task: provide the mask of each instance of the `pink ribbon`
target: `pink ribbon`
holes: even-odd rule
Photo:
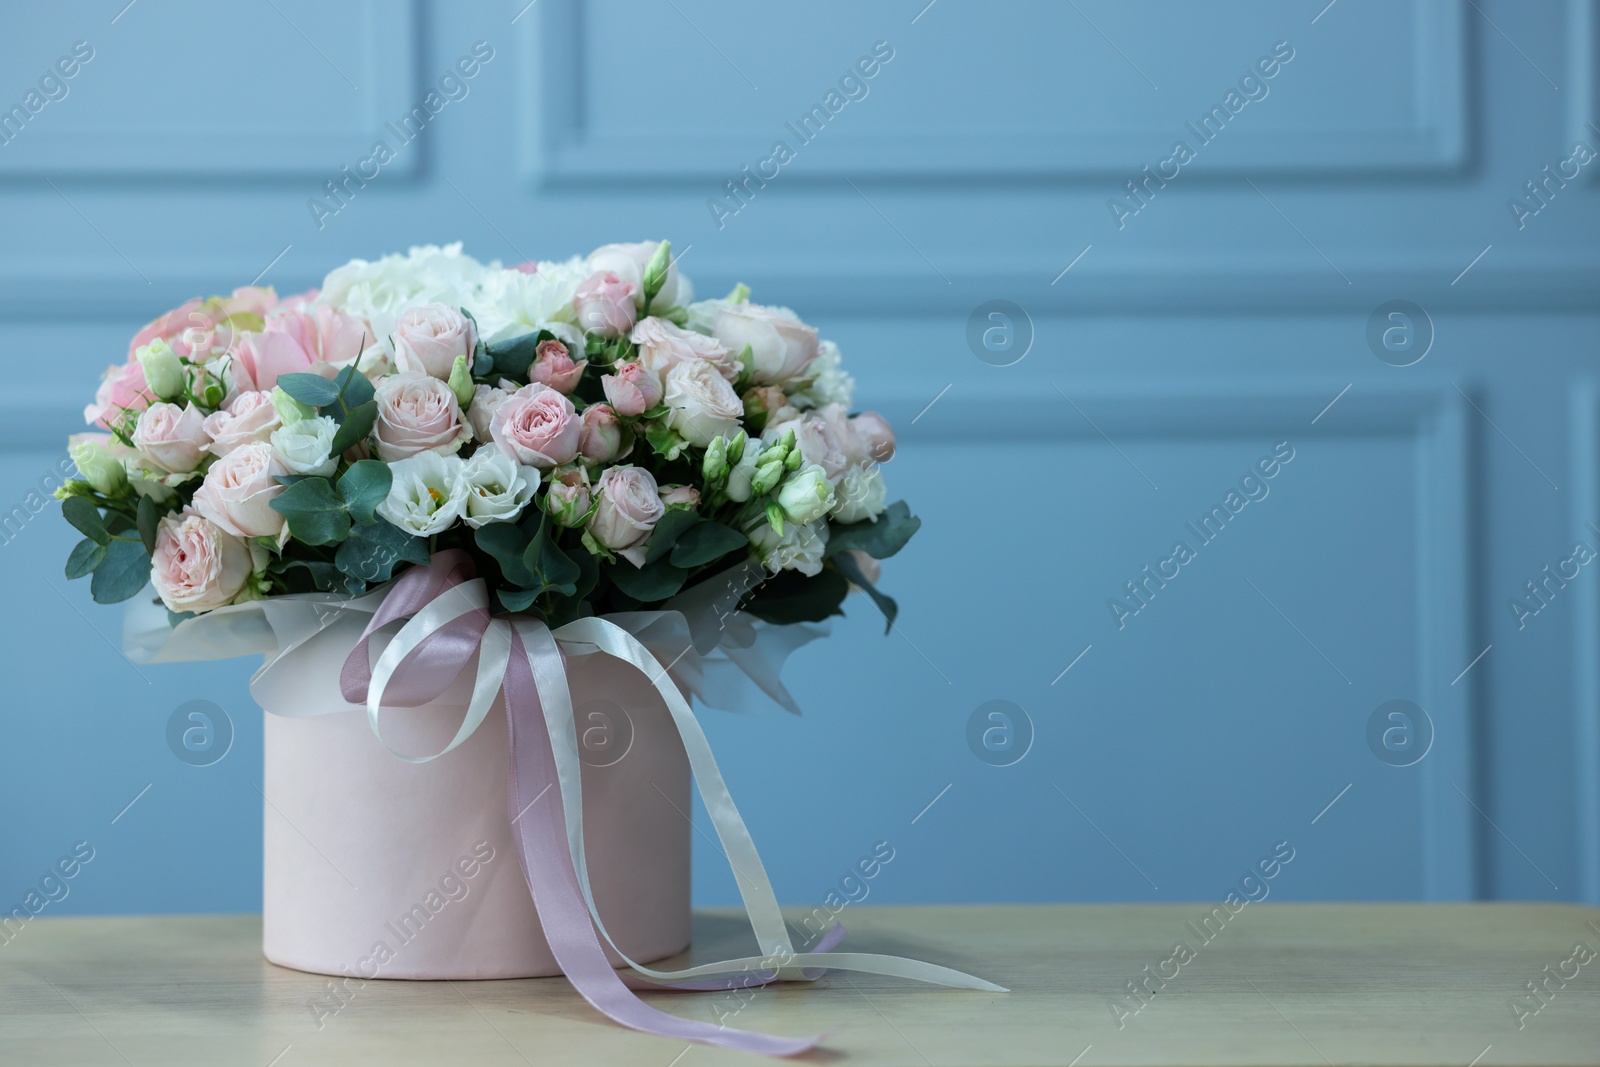
[[[790,1056],[812,1049],[827,1035],[791,1039],[676,1017],[643,1003],[632,989],[718,990],[768,984],[778,978],[777,970],[742,974],[734,978],[664,984],[620,976],[606,957],[593,924],[567,842],[565,808],[556,780],[555,754],[545,724],[537,675],[565,670],[559,646],[540,623],[520,617],[511,634],[512,651],[503,682],[511,748],[509,816],[516,826],[519,857],[546,939],[565,976],[591,1005],[619,1024],[647,1033],[767,1055]],[[344,698],[352,703],[366,704],[373,673],[367,641],[380,627],[415,614],[457,585],[474,579],[473,561],[465,552],[449,550],[436,554],[429,565],[410,568],[396,582],[344,664],[339,681]],[[382,695],[386,705],[417,706],[440,696],[471,661],[492,621],[485,610],[465,614],[428,635],[402,662]],[[843,928],[836,925],[812,952],[829,952],[843,936]],[[517,629],[537,625],[538,645],[529,650]],[[550,802],[531,809],[532,800],[549,791]],[[821,969],[801,969],[807,978],[815,977]]]

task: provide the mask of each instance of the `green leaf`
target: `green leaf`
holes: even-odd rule
[[[513,613],[526,611],[535,601],[540,594],[538,589],[511,589],[501,588],[496,591],[503,608],[508,611]]]
[[[62,514],[68,522],[87,537],[102,545],[109,544],[110,537],[98,508],[92,501],[84,497],[72,496],[62,502]]]
[[[136,509],[138,532],[147,553],[153,554],[158,526],[162,516],[162,510],[151,497],[141,496]]]
[[[539,583],[524,562],[524,555],[532,540],[527,532],[513,522],[492,522],[477,529],[474,536],[477,546],[497,561],[506,580],[513,585],[524,588],[533,588]]]
[[[375,401],[369,401],[352,409],[344,416],[330,446],[330,455],[337,457],[350,448],[366,439],[370,433],[377,417],[377,405]]]
[[[388,464],[380,460],[370,459],[359,461],[348,468],[338,481],[338,490],[352,519],[359,524],[372,524],[375,520],[375,510],[388,496],[392,483],[392,471]]]
[[[373,401],[375,394],[375,389],[371,382],[352,364],[342,369],[331,381],[337,389],[335,406],[337,410],[328,413],[341,422],[355,410]]]
[[[105,558],[107,553],[106,546],[90,538],[85,538],[77,544],[69,555],[65,568],[65,577],[70,580],[78,579],[95,570]]]
[[[576,583],[582,573],[579,565],[564,553],[551,536],[551,524],[546,522],[541,525],[539,534],[534,537],[523,554],[524,566],[531,572],[538,583],[540,592],[553,591],[565,596],[572,596],[576,590]]]
[[[309,545],[337,544],[349,535],[351,522],[343,501],[336,492],[332,480],[318,477],[305,479],[290,486],[271,501],[271,507],[285,516],[291,536]]]
[[[869,520],[848,524],[833,524],[824,556],[831,559],[848,550],[860,550],[875,559],[886,559],[898,552],[920,528],[921,520],[911,515],[905,501],[896,501],[874,520]]]
[[[745,535],[722,523],[705,520],[682,533],[672,550],[671,561],[676,566],[690,568],[709,563],[737,549],[748,548],[749,542]]]
[[[653,450],[667,460],[674,460],[687,448],[688,443],[663,422],[658,420],[647,424],[645,436],[647,441]]]
[[[366,591],[367,582],[356,576],[345,575],[334,563],[316,560],[296,560],[277,561],[268,569],[283,576],[293,592],[305,592],[309,591],[334,592],[357,597]]]
[[[611,581],[622,593],[644,604],[662,601],[674,595],[680,590],[688,576],[688,571],[672,565],[669,560],[660,559],[641,568],[635,568],[630,562],[623,560],[609,567],[607,574]]]
[[[692,508],[678,507],[668,509],[658,521],[651,534],[646,549],[646,561],[652,563],[666,555],[671,551],[683,533],[700,522],[700,518]]]
[[[833,565],[852,583],[864,591],[876,604],[884,616],[886,622],[885,635],[889,633],[898,612],[898,606],[894,600],[881,592],[865,577],[855,556],[846,553],[833,558]]]
[[[825,568],[818,576],[809,578],[796,571],[782,571],[770,578],[757,589],[744,606],[745,610],[759,618],[776,625],[821,621],[833,615],[843,614],[840,606],[848,592],[849,582],[837,570]]]
[[[541,334],[536,332],[509,339],[487,347],[486,351],[491,361],[491,368],[494,374],[526,382],[531,364],[536,354],[537,346],[541,339]]]
[[[277,386],[283,389],[292,398],[312,407],[319,408],[333,404],[338,397],[340,386],[332,380],[313,373],[293,373],[281,375],[277,380]]]
[[[151,559],[139,542],[128,540],[116,540],[107,545],[105,557],[95,570],[91,582],[92,597],[97,603],[108,604],[124,601],[138,594],[148,583],[151,570]]]
[[[428,546],[423,539],[413,536],[383,520],[354,526],[335,554],[335,565],[346,575],[374,584],[389,580],[398,563],[426,564],[429,560]]]

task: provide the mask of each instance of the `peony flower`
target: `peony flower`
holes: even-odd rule
[[[732,387],[710,361],[688,360],[676,364],[668,373],[664,384],[663,399],[670,409],[667,420],[669,426],[691,444],[704,447],[716,436],[732,437],[739,432],[743,411],[742,403]]]
[[[819,465],[811,464],[802,467],[783,482],[778,491],[778,503],[787,519],[794,524],[807,524],[822,518],[835,505],[835,495],[832,484],[826,472]]]
[[[617,414],[628,417],[636,417],[651,409],[662,399],[662,385],[656,375],[638,362],[619,362],[613,366],[613,373],[602,376],[601,381],[603,391]]]
[[[252,555],[246,543],[197,513],[165,516],[158,524],[152,561],[152,583],[165,606],[172,612],[204,612],[230,603],[244,588],[253,571]]]
[[[583,524],[587,519],[591,504],[591,487],[586,469],[581,466],[557,476],[550,482],[547,492],[547,510],[558,525],[565,527],[575,527]]]
[[[824,521],[817,521],[807,524],[785,523],[784,532],[780,535],[762,518],[749,535],[760,557],[771,574],[784,570],[796,570],[810,578],[821,573],[828,537],[828,524]]]
[[[125,409],[136,413],[144,410],[154,398],[145,380],[141,366],[136,358],[123,365],[109,367],[103,376],[94,401],[84,409],[85,423],[108,429],[120,420]]]
[[[212,464],[194,495],[192,503],[193,509],[230,534],[241,537],[270,537],[279,535],[285,528],[285,517],[271,508],[271,501],[286,489],[275,478],[287,472],[268,443],[257,442],[241,446]]]
[[[339,457],[331,454],[331,447],[340,425],[330,416],[316,416],[279,428],[270,435],[270,443],[279,461],[289,473],[300,475],[330,476],[337,468]]]
[[[839,482],[836,489],[835,500],[830,513],[834,519],[842,523],[852,523],[875,518],[885,510],[886,488],[880,469],[874,467],[852,467]]]
[[[742,371],[737,355],[714,338],[683,329],[662,318],[650,317],[638,322],[628,338],[638,349],[640,362],[658,377],[663,378],[675,364],[689,360],[704,360],[712,363],[729,382],[736,381]]]
[[[530,466],[522,466],[497,449],[481,448],[463,464],[460,477],[466,490],[464,520],[469,527],[478,528],[491,522],[514,520],[532,498],[540,483],[540,471]]]
[[[399,317],[391,336],[397,369],[401,372],[422,373],[438,379],[448,379],[455,360],[460,355],[471,361],[477,345],[477,331],[473,322],[458,309],[442,303],[430,303],[410,308]]]
[[[463,461],[456,455],[425,451],[391,463],[392,482],[389,494],[376,510],[389,523],[414,536],[429,536],[443,531],[464,515],[469,491],[463,475]]]
[[[546,470],[571,461],[578,455],[582,424],[571,401],[559,392],[537,382],[520,389],[501,403],[490,421],[490,435],[502,451],[520,464]]]
[[[199,466],[203,452],[210,440],[205,428],[205,419],[192,403],[182,408],[170,403],[156,403],[141,413],[131,439],[140,456],[161,470],[175,474],[188,474]]]
[[[535,356],[529,371],[530,381],[547,385],[564,394],[570,395],[577,386],[588,363],[587,359],[574,362],[570,357],[567,345],[558,340],[548,339],[538,343]]]
[[[378,409],[375,431],[377,457],[391,463],[427,451],[454,454],[472,437],[471,427],[463,418],[458,401],[446,381],[416,372],[393,374],[377,383],[375,393]]]
[[[268,440],[283,423],[271,392],[251,391],[238,394],[225,408],[205,417],[205,429],[212,441],[205,448],[216,456],[224,456],[242,445]]]
[[[634,327],[637,312],[633,298],[639,286],[624,281],[615,274],[607,271],[597,271],[576,287],[573,300],[578,324],[585,332],[608,338],[616,338],[626,334]]]
[[[590,270],[610,272],[633,286],[633,302],[642,312],[644,303],[643,284],[644,271],[659,245],[656,240],[634,243],[605,245],[591,253],[587,261]],[[687,279],[679,274],[675,262],[670,262],[664,283],[652,303],[653,307],[687,306],[693,299],[692,287]]]
[[[645,469],[629,465],[608,467],[601,475],[596,490],[600,500],[588,522],[588,532],[603,547],[619,551],[643,544],[665,511],[655,478]]]
[[[799,375],[818,354],[818,331],[779,309],[747,303],[735,303],[722,308],[716,316],[713,326],[713,336],[730,350],[738,354],[747,345],[751,347],[752,363],[751,381],[756,384],[781,383]]]
[[[331,307],[320,306],[293,308],[279,311],[267,320],[265,331],[288,333],[311,358],[314,364],[325,364],[333,368],[341,368],[359,360],[375,350],[382,351],[371,328],[363,319]]]
[[[293,334],[283,329],[272,328],[259,332],[245,332],[238,337],[231,368],[235,387],[242,391],[270,391],[283,374],[308,372],[316,360],[314,354],[303,347]]]
[[[615,411],[608,404],[598,403],[588,407],[582,414],[579,444],[579,451],[585,460],[597,464],[609,463],[627,454],[623,449],[625,431]]]

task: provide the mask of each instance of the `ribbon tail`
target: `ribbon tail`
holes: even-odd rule
[[[645,1004],[631,991],[608,961],[597,937],[566,840],[566,818],[560,789],[545,806],[529,804],[556,780],[555,756],[543,720],[533,663],[519,633],[512,632],[512,650],[505,677],[506,706],[511,748],[509,811],[517,831],[515,839],[523,870],[547,941],[564,974],[584,999],[615,1022],[642,1032],[766,1055],[791,1056],[814,1048],[822,1038],[786,1038],[723,1027],[671,1015]]]

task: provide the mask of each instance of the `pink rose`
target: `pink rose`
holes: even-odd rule
[[[271,508],[271,501],[286,488],[275,480],[277,476],[288,473],[268,443],[258,442],[241,446],[212,463],[192,501],[193,509],[227,532],[239,537],[274,537],[284,530],[285,517]]]
[[[579,447],[580,454],[589,462],[600,464],[609,463],[628,454],[623,449],[624,429],[615,411],[607,404],[600,403],[589,406],[582,414]]]
[[[706,447],[717,436],[732,438],[739,431],[744,414],[743,403],[728,382],[707,361],[691,360],[677,363],[666,377],[663,399],[670,409],[667,420],[670,427],[684,439],[697,446]]]
[[[713,325],[713,336],[733,352],[739,354],[747,344],[751,347],[753,363],[751,381],[755,384],[780,383],[796,376],[816,357],[819,347],[817,330],[776,309],[741,302],[719,310]]]
[[[294,334],[283,328],[274,328],[259,332],[245,332],[239,336],[234,350],[233,373],[235,389],[242,391],[270,391],[283,374],[308,372],[316,361],[314,353],[303,347]]]
[[[149,322],[135,334],[129,345],[128,356],[130,361],[134,359],[136,351],[158,339],[172,341],[179,338],[186,329],[197,324],[196,319],[209,326],[211,321],[203,315],[196,315],[202,305],[200,298],[194,298]]]
[[[205,429],[212,441],[205,448],[216,455],[222,456],[245,444],[269,440],[272,433],[282,425],[279,414],[271,402],[271,393],[263,391],[252,391],[239,394],[226,408],[215,412],[205,418]]]
[[[862,448],[865,459],[858,458],[856,462],[863,462],[867,459],[881,463],[888,462],[895,454],[896,443],[894,431],[886,419],[875,411],[864,411],[850,418],[849,424]]]
[[[613,550],[624,550],[638,545],[645,541],[665,511],[655,479],[647,470],[629,465],[608,467],[601,475],[597,485],[599,503],[588,523],[588,531],[600,545]]]
[[[423,452],[456,453],[472,436],[471,426],[465,422],[457,399],[445,381],[417,372],[394,374],[381,380],[375,390],[378,412],[375,432],[377,457],[389,463]]]
[[[582,424],[571,401],[559,392],[539,383],[532,383],[519,390],[501,404],[491,420],[490,433],[497,445],[518,463],[546,470],[571,461],[578,455]]]
[[[602,376],[601,382],[604,393],[617,413],[626,417],[636,417],[656,406],[662,398],[662,386],[660,380],[640,362],[619,362],[614,365],[612,374]]]
[[[610,338],[620,337],[628,333],[635,324],[637,313],[633,298],[637,287],[608,271],[598,271],[579,285],[573,298],[579,326],[587,332]]]
[[[660,244],[656,241],[605,245],[593,251],[587,259],[591,270],[613,273],[634,287],[633,299],[637,307],[643,309],[643,273]],[[653,307],[663,308],[675,306],[686,307],[694,297],[689,281],[678,273],[675,261],[669,261],[666,277],[660,290],[652,303]]]
[[[170,403],[158,403],[151,406],[140,415],[132,440],[140,455],[160,470],[176,474],[188,474],[199,466],[203,451],[209,442],[204,418],[192,403],[182,408]]]
[[[154,398],[146,383],[141,365],[133,358],[127,364],[107,368],[94,400],[84,410],[85,423],[108,429],[120,420],[125,409],[137,412],[143,411]]]
[[[164,517],[158,525],[152,561],[152,584],[166,607],[173,612],[204,612],[230,603],[243,589],[253,570],[251,552],[243,541],[195,512]]]
[[[536,353],[529,372],[530,380],[544,384],[564,394],[571,394],[581,379],[588,362],[586,359],[575,362],[571,359],[566,345],[558,340],[550,339],[538,343]]]
[[[591,503],[591,489],[586,469],[579,466],[557,477],[549,483],[547,505],[549,513],[562,527],[573,527],[581,524],[588,514]]]
[[[398,318],[392,335],[396,366],[399,371],[421,373],[443,380],[448,380],[455,358],[465,355],[470,365],[478,339],[476,328],[472,321],[458,309],[441,303],[429,303],[409,309]]]
[[[678,485],[680,486],[660,487],[659,494],[664,507],[684,506],[692,509],[698,506],[701,500],[701,496],[698,490],[692,486]]]
[[[680,328],[666,319],[650,317],[639,322],[630,334],[630,340],[639,350],[638,360],[659,377],[664,378],[675,364],[688,360],[704,360],[712,363],[723,377],[732,383],[740,376],[741,368],[737,355],[714,338]]]

